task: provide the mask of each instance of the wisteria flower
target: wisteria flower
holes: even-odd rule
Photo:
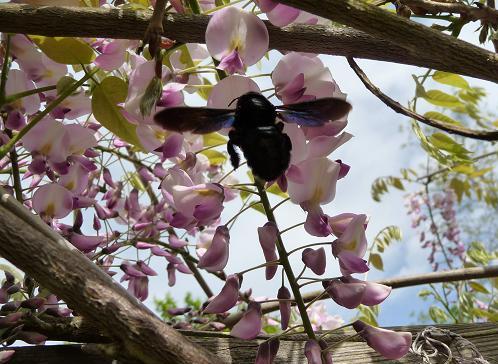
[[[269,39],[268,32],[262,20],[255,15],[241,10],[235,7],[227,7],[215,13],[209,21],[206,31],[206,43],[208,50],[212,57],[220,61],[218,68],[224,70],[230,74],[236,73],[244,73],[246,67],[255,64],[264,56],[268,49]]]
[[[279,61],[272,74],[272,81],[276,89],[276,95],[285,104],[314,100],[318,98],[331,97],[345,97],[332,77],[329,70],[318,57],[309,57],[297,52],[291,52],[286,55]]]
[[[211,245],[201,257],[198,264],[198,268],[203,268],[211,272],[223,270],[226,265],[228,261],[229,253],[229,243],[230,237],[228,228],[223,224],[216,229]]]
[[[266,262],[276,261],[278,258],[276,254],[276,246],[275,246],[278,234],[278,230],[275,224],[271,222],[267,222],[263,227],[259,227],[258,230],[259,241],[263,251]],[[266,275],[266,279],[269,280],[273,278],[277,271],[278,265],[273,265],[265,267]]]
[[[33,208],[38,214],[45,218],[62,218],[68,215],[71,211],[73,207],[73,201],[72,194],[65,188],[55,183],[49,183],[37,189],[33,196],[32,202]]]
[[[227,277],[225,284],[222,289],[220,293],[210,302],[204,310],[205,313],[221,313],[225,312],[229,310],[236,305],[239,297],[239,291],[240,287],[239,278],[237,275],[231,275]]]
[[[8,116],[6,121],[6,125],[9,129],[20,130],[26,123],[25,114],[32,114],[39,110],[40,106],[40,99],[38,95],[34,94],[19,99],[7,105]],[[5,89],[6,95],[10,96],[14,94],[34,89],[35,87],[34,83],[28,79],[25,73],[20,70],[11,69],[9,72]]]
[[[251,78],[238,75],[232,75],[219,81],[212,89],[207,102],[207,106],[211,108],[224,108],[222,109],[230,108],[234,109],[236,107],[236,103],[232,103],[233,100],[248,92],[260,92],[259,86]]]
[[[307,312],[314,330],[332,330],[341,326],[344,324],[344,320],[340,316],[336,315],[330,315],[327,310],[326,305],[320,302],[318,302],[311,305],[307,310]]]
[[[254,339],[261,332],[262,326],[262,315],[261,306],[258,302],[251,301],[248,306],[247,310],[239,321],[235,324],[230,333],[231,335],[241,339],[250,340]]]
[[[353,323],[353,327],[367,342],[367,344],[384,357],[391,360],[399,359],[408,353],[411,346],[412,338],[412,334],[408,332],[397,332],[371,326],[359,320]]]

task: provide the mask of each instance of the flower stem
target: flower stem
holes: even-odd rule
[[[71,85],[63,90],[59,96],[54,100],[41,112],[34,116],[28,124],[21,130],[9,140],[9,142],[0,147],[0,159],[4,157],[15,145],[19,141],[39,122],[48,114],[54,109],[65,99],[69,96],[76,90],[85,82],[95,74],[99,69],[97,68],[92,71],[84,76],[79,81],[75,82]]]
[[[311,323],[306,311],[306,308],[293,271],[289,261],[287,253],[280,234],[277,235],[277,240],[276,245],[279,255],[280,264],[283,266],[290,286],[292,290],[296,304],[300,313],[303,326],[307,334],[310,339],[316,339]],[[276,225],[276,220],[271,207],[268,197],[264,188],[264,181],[257,178],[254,180],[260,194],[262,204],[266,213],[268,220]]]
[[[298,247],[288,252],[289,255],[293,254],[295,252],[303,249],[309,247],[323,245],[330,245],[334,242],[330,242],[330,241],[328,242],[323,242],[313,243],[301,246]]]
[[[257,201],[253,203],[252,203],[246,207],[241,210],[229,220],[223,225],[227,226],[233,221],[240,215],[247,210],[251,208],[256,205],[261,203],[261,201]]]
[[[279,260],[274,260],[252,267],[237,273],[238,275],[242,275],[251,271],[261,268],[275,265],[279,265]]]
[[[56,85],[51,85],[53,86],[46,86],[44,87],[27,90],[22,92],[10,95],[5,97],[4,101],[2,104],[6,104],[11,103],[19,99],[35,94],[42,93],[48,91],[54,90],[56,89]]]
[[[284,233],[289,231],[295,228],[305,224],[305,222],[301,222],[301,223],[296,224],[289,227],[281,231],[280,230],[280,235],[284,234]]]
[[[323,339],[328,335],[340,330],[344,329],[350,326],[352,326],[353,323],[349,323],[334,329],[328,330],[322,334],[321,334],[319,338],[322,339]]]
[[[22,190],[21,180],[20,175],[17,152],[14,147],[9,153],[11,164],[13,183],[15,194],[16,199],[21,203],[23,203]],[[12,133],[10,129],[5,129],[6,134],[12,139]]]

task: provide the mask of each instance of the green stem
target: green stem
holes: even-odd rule
[[[65,99],[69,96],[76,90],[85,82],[95,74],[100,69],[96,69],[91,72],[87,74],[81,79],[70,86],[63,90],[61,94],[54,100],[41,112],[34,116],[28,124],[20,131],[10,139],[8,143],[0,147],[0,159],[4,157],[15,145],[19,141],[39,122],[48,114],[54,109]]]
[[[47,86],[24,91],[22,92],[11,95],[5,97],[4,101],[0,106],[1,108],[2,104],[8,104],[13,102],[24,97],[30,96],[31,95],[40,93],[48,91],[55,90],[56,89],[56,85],[51,85],[53,86]]]
[[[310,339],[316,339],[310,320],[307,313],[306,308],[293,271],[289,261],[287,253],[280,234],[278,234],[276,245],[279,255],[280,264],[283,266],[290,286],[292,290],[296,304],[300,313],[304,328],[307,334]],[[264,182],[256,178],[255,182],[261,197],[261,202],[264,208],[266,214],[269,221],[277,225],[267,194],[264,188]]]
[[[202,12],[199,4],[197,0],[187,0],[188,3],[190,8],[191,9],[193,14],[201,14],[201,12]]]
[[[281,231],[280,230],[280,235],[284,234],[284,233],[289,231],[295,228],[305,224],[305,222],[301,222],[301,223],[296,224],[289,227]]]
[[[229,220],[224,224],[227,226],[233,221],[240,215],[247,210],[255,206],[256,205],[261,203],[261,201],[257,201],[253,203],[252,203],[246,207],[241,210]]]
[[[274,260],[246,269],[237,273],[238,275],[242,275],[251,271],[256,270],[260,268],[272,266],[277,265],[279,265],[279,260]]]
[[[288,252],[288,255],[290,255],[295,252],[303,249],[309,247],[323,245],[330,245],[334,242],[319,242],[317,243],[313,243],[301,246],[298,247]]]

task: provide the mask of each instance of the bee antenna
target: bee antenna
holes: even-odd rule
[[[228,105],[229,108],[235,101],[239,100],[241,96],[238,97],[233,99]]]

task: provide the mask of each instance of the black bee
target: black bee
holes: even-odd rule
[[[276,122],[277,118],[285,122],[314,127],[323,125],[331,120],[337,119],[347,114],[351,108],[350,103],[338,98],[324,98],[306,102],[278,106],[274,106],[267,98],[257,92],[249,92],[231,101],[237,101],[235,110],[231,109],[217,109],[202,107],[176,107],[164,109],[156,114],[154,118],[157,123],[167,130],[179,132],[189,132],[203,134],[214,132],[224,128],[231,127],[227,148],[233,167],[237,169],[240,163],[240,158],[234,146],[238,146],[242,150],[248,165],[255,175],[267,181],[273,181],[283,174],[289,165],[292,146],[289,136],[283,132],[284,123]]]

